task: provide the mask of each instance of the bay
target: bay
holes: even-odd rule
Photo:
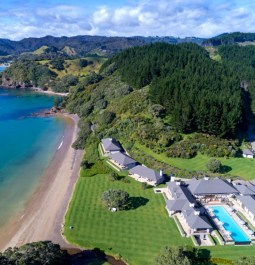
[[[45,170],[53,157],[58,146],[61,141],[65,126],[65,120],[55,117],[42,117],[34,116],[34,114],[53,107],[54,97],[32,92],[28,92],[20,90],[0,89],[0,227],[4,224],[14,215],[24,208],[25,203],[35,190]]]

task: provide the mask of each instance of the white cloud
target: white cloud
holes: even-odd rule
[[[171,35],[184,37],[187,36],[210,37],[225,32],[238,31],[255,32],[255,16],[252,14],[255,9],[255,5],[251,3],[241,5],[231,1],[223,0],[217,3],[210,0],[194,0],[190,1],[186,0],[141,0],[139,1],[128,2],[125,6],[113,8],[109,5],[99,6],[91,13],[83,6],[74,5],[55,5],[41,7],[17,6],[16,8],[5,10],[0,8],[0,20],[1,24],[0,33],[0,37],[7,38],[18,39],[31,36],[37,37],[47,35],[61,36],[64,35],[68,36],[89,34],[94,35],[124,36],[145,35],[157,35],[162,36]]]

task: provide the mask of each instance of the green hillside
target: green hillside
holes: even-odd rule
[[[172,219],[168,217],[164,208],[165,203],[161,195],[154,194],[151,188],[143,190],[140,184],[131,179],[123,172],[118,180],[112,179],[107,166],[98,153],[98,144],[103,137],[113,137],[118,139],[132,157],[143,164],[157,170],[162,169],[168,175],[173,174],[182,178],[201,177],[205,175],[232,178],[254,179],[254,161],[241,157],[240,146],[245,144],[245,134],[242,127],[250,107],[248,103],[249,92],[240,86],[240,71],[234,71],[234,64],[219,50],[214,50],[209,54],[204,48],[190,44],[174,45],[154,44],[148,46],[129,49],[113,57],[105,62],[98,72],[94,72],[80,79],[69,95],[64,101],[63,105],[67,110],[80,116],[79,127],[79,137],[73,145],[74,148],[85,149],[84,161],[88,167],[82,170],[68,211],[65,218],[65,236],[71,243],[90,248],[98,247],[108,253],[124,260],[131,264],[154,264],[155,258],[164,246],[191,245],[191,241],[180,236]],[[120,211],[113,214],[105,209],[101,201],[102,193],[111,188],[125,189],[133,198],[140,198],[136,208],[128,211]],[[247,247],[243,250],[234,246],[223,247],[218,245],[209,249],[201,248],[201,251],[208,253],[213,264],[231,264],[243,255],[253,256],[255,246]],[[208,171],[205,165],[211,157],[216,157],[222,164],[221,171],[215,174]],[[220,56],[221,60],[210,59],[210,56]],[[73,231],[68,228],[74,226]]]
[[[162,168],[169,174],[174,173],[184,177],[201,176],[207,171],[205,165],[210,157],[240,157],[240,145],[245,142],[245,133],[240,134],[240,124],[246,112],[242,110],[245,97],[240,88],[238,78],[229,68],[224,68],[222,63],[211,60],[207,52],[200,47],[190,44],[179,45],[155,44],[145,47],[135,48],[125,51],[109,60],[103,65],[98,74],[93,73],[80,80],[64,103],[64,107],[72,113],[77,113],[81,118],[79,139],[73,144],[77,148],[84,148],[92,135],[99,139],[110,136],[121,140],[132,155],[136,156],[137,160],[156,169]],[[228,170],[220,172],[225,176],[229,175],[252,179],[252,169],[248,164],[246,177],[245,170],[236,169],[230,165]],[[156,154],[165,154],[166,160],[160,159],[136,149],[137,145],[144,146]],[[192,161],[199,160],[199,157],[205,157],[198,166],[192,166]],[[242,168],[243,158],[239,158],[237,165]],[[235,130],[242,136],[236,139]],[[182,124],[191,126],[182,128]],[[232,133],[232,137],[223,136]],[[183,164],[176,163],[180,159]],[[167,163],[167,158],[173,163]]]
[[[46,90],[52,90],[56,92],[69,92],[72,87],[91,73],[98,72],[101,65],[105,62],[106,58],[90,57],[70,59],[65,59],[60,57],[52,60],[20,60],[14,63],[3,72],[2,77],[2,85],[5,86],[28,87],[37,86]],[[42,55],[48,48],[45,46],[34,52],[38,55],[40,54]]]

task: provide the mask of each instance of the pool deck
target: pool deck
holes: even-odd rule
[[[218,220],[218,219],[210,209],[209,211],[209,207],[212,206],[219,206],[224,207],[224,208],[227,212],[233,219],[238,225],[240,228],[250,240],[251,242],[255,240],[255,236],[253,235],[251,235],[247,232],[250,230],[248,226],[247,228],[247,225],[241,225],[240,222],[243,221],[233,210],[237,210],[235,206],[231,207],[225,204],[213,204],[215,205],[210,204],[208,205],[204,205],[209,215],[214,222],[220,233],[226,242],[227,243],[235,243],[235,242],[232,238],[228,233],[228,232],[223,226],[222,222]]]

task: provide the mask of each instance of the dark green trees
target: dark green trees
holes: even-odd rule
[[[119,210],[124,209],[127,207],[129,199],[129,194],[126,192],[127,191],[110,189],[110,190],[104,192],[102,196],[102,200],[107,206],[111,208],[115,208]]]
[[[192,265],[192,261],[187,255],[183,248],[179,247],[180,248],[166,247],[165,247],[162,253],[157,258],[154,264],[157,265]]]
[[[42,242],[36,242],[27,244],[22,246],[18,248],[9,248],[1,254],[0,252],[0,264],[13,265],[46,265],[44,264],[51,265],[70,265],[71,261],[70,257],[66,251],[60,249],[60,246],[49,241]]]
[[[226,64],[222,65],[210,59],[205,49],[194,44],[171,45],[162,43],[155,44],[129,49],[119,54],[106,62],[102,69],[102,71],[110,65],[114,63],[121,75],[123,80],[138,89],[150,84],[150,98],[153,103],[163,106],[167,114],[171,114],[173,124],[176,130],[183,132],[190,132],[195,131],[222,136],[234,134],[238,126],[242,122],[243,100],[239,77]]]

